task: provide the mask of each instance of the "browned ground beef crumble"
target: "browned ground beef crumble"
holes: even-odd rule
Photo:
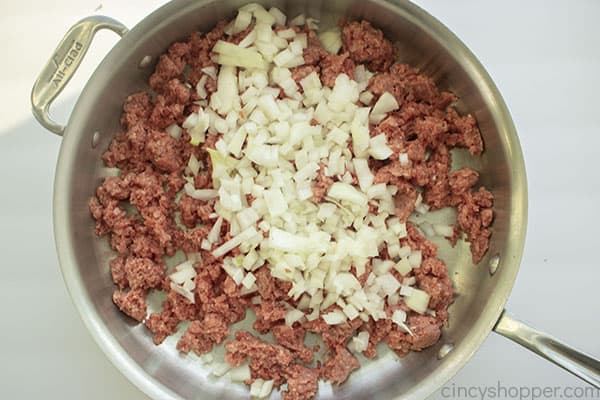
[[[209,217],[216,201],[198,201],[185,194],[175,201],[185,182],[182,175],[192,153],[207,168],[195,177],[196,189],[212,187],[211,166],[206,149],[214,147],[217,137],[208,134],[206,142],[197,147],[191,145],[187,130],[178,141],[164,131],[172,123],[181,124],[188,114],[196,110],[197,95],[187,84],[194,86],[203,75],[202,68],[216,66],[211,60],[211,49],[218,39],[239,42],[249,30],[230,38],[223,32],[227,22],[221,22],[208,34],[193,33],[187,41],[173,43],[161,57],[149,82],[154,94],[147,92],[136,93],[127,98],[121,120],[122,127],[103,156],[106,166],[120,168],[120,176],[106,178],[89,201],[89,208],[96,222],[96,234],[109,237],[111,247],[119,254],[110,263],[110,271],[116,287],[113,302],[128,316],[145,324],[152,334],[157,345],[176,331],[179,321],[192,321],[176,347],[182,352],[206,353],[230,336],[230,325],[245,318],[247,309],[251,307],[257,316],[254,328],[259,333],[272,332],[277,343],[267,343],[243,330],[225,343],[226,361],[235,367],[249,359],[252,381],[258,378],[275,381],[275,387],[287,382],[284,399],[309,399],[316,395],[318,378],[340,385],[360,364],[346,348],[349,338],[362,330],[370,333],[366,357],[376,357],[376,344],[383,341],[400,356],[435,344],[448,317],[447,310],[454,296],[445,261],[437,258],[437,247],[420,234],[414,225],[408,222],[408,235],[400,243],[423,252],[422,266],[409,274],[416,278],[416,286],[431,295],[429,306],[436,315],[421,315],[412,311],[402,302],[386,310],[389,316],[398,307],[408,313],[407,324],[414,335],[410,335],[389,320],[363,322],[360,318],[337,325],[327,325],[322,318],[289,327],[284,324],[285,308],[283,303],[298,304],[286,294],[292,285],[271,277],[268,264],[255,271],[261,304],[252,304],[221,267],[222,259],[199,247],[214,222]],[[395,155],[386,161],[369,161],[376,181],[396,185],[399,189],[396,199],[397,214],[404,222],[414,209],[418,186],[422,190],[424,202],[434,209],[456,207],[458,214],[454,243],[463,231],[470,243],[474,263],[480,261],[488,247],[493,216],[493,195],[483,187],[477,188],[478,172],[468,168],[451,172],[451,148],[465,148],[475,156],[483,152],[482,139],[473,116],[460,116],[451,105],[457,99],[452,93],[439,91],[433,81],[408,65],[394,63],[394,48],[381,32],[365,21],[344,23],[342,34],[343,47],[338,55],[329,54],[322,48],[316,35],[307,27],[293,29],[307,31],[309,47],[303,52],[306,65],[293,68],[293,78],[298,81],[313,71],[318,72],[324,85],[331,87],[341,72],[352,76],[356,64],[364,64],[376,74],[370,81],[369,89],[377,98],[386,91],[392,93],[401,107],[371,129],[372,136],[383,133]],[[195,305],[169,288],[164,257],[173,255],[179,248],[188,253],[200,252],[203,261],[195,264],[196,276]],[[311,368],[315,349],[305,346],[304,341],[307,332],[320,334],[327,349],[324,361]],[[145,297],[151,288],[168,292],[161,311],[147,316]],[[313,201],[320,202],[335,179],[324,176],[322,165],[314,187]],[[216,90],[216,82],[208,76],[206,87],[209,94]],[[401,165],[397,154],[408,153],[409,165]],[[137,213],[127,212],[123,205],[126,201],[136,208]],[[366,273],[358,278],[363,285],[371,268],[368,264]],[[229,228],[225,221],[220,234],[228,236]],[[399,279],[403,278],[396,270],[391,271]],[[384,248],[380,257],[385,258],[387,253]],[[178,227],[177,218],[185,227]]]

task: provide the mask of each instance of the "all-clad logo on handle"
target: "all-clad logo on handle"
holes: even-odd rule
[[[56,54],[53,58],[53,61],[56,67],[55,73],[53,75],[51,79],[52,83],[58,88],[65,77],[66,77],[69,70],[81,54],[81,51],[83,47],[83,44],[79,42],[74,40],[62,59],[61,60],[60,55]]]

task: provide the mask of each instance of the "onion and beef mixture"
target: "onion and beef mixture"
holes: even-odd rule
[[[251,396],[262,397],[279,387],[284,399],[309,399],[316,395],[319,378],[338,386],[359,366],[357,353],[374,359],[381,341],[400,356],[435,345],[448,318],[447,308],[453,302],[453,290],[445,262],[437,256],[437,246],[429,240],[431,235],[444,236],[453,244],[462,237],[469,242],[475,264],[486,253],[491,232],[493,195],[478,184],[478,172],[468,168],[451,170],[452,148],[464,148],[477,157],[484,148],[474,117],[460,115],[453,107],[457,96],[437,88],[433,80],[408,65],[396,63],[396,48],[368,21],[346,21],[331,29],[320,32],[316,21],[301,15],[289,21],[281,11],[250,4],[240,9],[234,20],[220,22],[208,34],[192,33],[187,40],[175,43],[159,58],[147,91],[130,95],[125,101],[120,130],[102,157],[107,167],[118,168],[118,175],[105,178],[89,203],[98,236],[107,236],[116,254],[109,267],[116,288],[112,300],[125,314],[146,326],[157,345],[176,332],[180,323],[189,322],[177,343],[179,352],[200,354],[216,375],[249,384]],[[419,226],[417,220],[430,211],[448,207],[456,208],[456,224]],[[150,291],[167,292],[160,312],[148,313],[146,298]],[[231,328],[252,312],[256,316],[252,331]],[[165,262],[177,252],[184,252],[187,260],[170,269]],[[226,348],[225,360],[212,360],[211,350],[221,343]],[[306,345],[307,334],[320,337],[322,345]]]

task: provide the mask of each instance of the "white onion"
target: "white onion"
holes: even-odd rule
[[[422,290],[413,288],[411,295],[404,298],[405,303],[409,308],[418,313],[422,314],[426,312],[430,299],[430,295],[426,292]]]
[[[409,161],[408,154],[406,153],[399,153],[399,159],[401,166],[407,166],[409,165]]]
[[[213,251],[213,256],[217,258],[220,257],[233,249],[238,246],[243,242],[250,239],[254,236],[258,234],[258,233],[254,227],[249,227],[241,233],[228,241]]]
[[[375,104],[372,110],[370,117],[370,123],[377,124],[385,118],[386,114],[399,108],[399,106],[394,96],[388,92],[384,92],[379,98]]]
[[[304,317],[304,313],[300,310],[296,309],[293,309],[288,311],[285,315],[285,323],[287,326],[291,326],[302,318]]]
[[[176,124],[172,124],[165,129],[167,133],[171,136],[176,139],[179,139],[181,136],[183,131],[181,127],[180,127]]]
[[[395,264],[394,268],[403,276],[407,274],[412,270],[412,266],[407,258],[403,258]]]
[[[189,196],[195,199],[205,201],[212,200],[218,196],[218,192],[213,189],[195,189],[193,185],[187,182],[184,186],[185,193]]]
[[[339,29],[334,29],[323,32],[318,36],[323,46],[329,53],[334,54],[338,53],[342,46],[341,33]]]
[[[243,364],[239,366],[229,370],[229,376],[231,381],[234,382],[243,382],[250,379],[251,378],[251,374],[249,366],[249,364]]]
[[[357,204],[362,205],[366,204],[367,198],[364,194],[355,189],[352,185],[344,183],[338,182],[334,182],[331,186],[328,191],[328,196],[334,199],[339,200],[346,201]]]
[[[338,310],[335,310],[323,315],[322,316],[323,320],[329,325],[337,325],[345,322],[347,319],[346,315],[342,312]]]
[[[410,264],[413,268],[417,268],[421,265],[422,259],[422,252],[419,250],[415,251],[414,250],[408,258],[408,260]]]
[[[259,52],[238,46],[237,45],[219,40],[212,49],[217,55],[217,63],[224,66],[250,68],[254,68],[266,70],[268,67],[268,63],[264,60],[262,55]]]
[[[211,365],[211,373],[216,376],[220,377],[226,374],[231,368],[232,367],[228,364],[223,362],[213,362]]]
[[[269,13],[275,18],[275,23],[280,26],[284,26],[286,22],[287,17],[286,16],[282,11],[275,7],[273,7],[269,9]]]
[[[273,388],[274,382],[274,380],[267,380],[265,381],[264,381],[259,395],[257,396],[260,398],[264,398],[268,396],[271,392]]]
[[[378,160],[384,160],[394,153],[387,145],[385,134],[380,134],[376,136],[369,139],[369,147],[368,151],[370,156]]]

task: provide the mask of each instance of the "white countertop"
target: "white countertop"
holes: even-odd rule
[[[598,285],[600,281],[596,237],[600,223],[600,134],[599,130],[600,54],[600,2],[592,0],[520,1],[454,1],[418,0],[419,4],[453,30],[475,53],[490,72],[510,108],[519,133],[526,161],[529,186],[529,231],[521,272],[506,308],[535,326],[600,357]],[[10,1],[0,3],[0,33],[4,39],[0,78],[4,95],[0,99],[0,181],[3,187],[0,202],[0,238],[3,269],[8,273],[0,283],[0,301],[5,307],[0,339],[0,399],[146,399],[106,359],[85,329],[70,300],[60,274],[52,238],[51,199],[53,175],[60,139],[43,130],[32,118],[29,109],[29,93],[35,77],[66,30],[78,19],[96,12],[111,16],[131,26],[163,1],[133,0],[92,0],[44,2],[40,0]],[[496,386],[499,380],[503,386],[585,386],[579,380],[501,337],[492,333],[479,351],[446,387]],[[83,67],[56,106],[56,118],[63,121],[90,72],[117,39],[112,33],[102,33],[86,57]],[[443,399],[441,391],[434,398]]]

